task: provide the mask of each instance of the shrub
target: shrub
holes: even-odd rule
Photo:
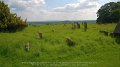
[[[0,1],[0,31],[5,32],[5,31],[14,32],[20,30],[21,30],[29,25],[27,23],[27,18],[26,20],[22,20],[21,17],[17,17],[17,14],[15,14],[11,13],[9,8],[8,5],[7,5],[2,1]]]

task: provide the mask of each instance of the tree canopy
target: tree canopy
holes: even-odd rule
[[[97,23],[107,23],[118,22],[120,19],[120,1],[118,2],[111,2],[106,4],[102,6],[101,7],[98,11],[97,14],[98,19],[97,17]]]
[[[6,31],[7,31],[11,32],[21,30],[26,27],[27,27],[27,20],[22,20],[21,17],[18,17],[17,14],[15,14],[11,13],[9,8],[7,4],[6,4],[2,1],[0,1],[0,31],[3,31],[1,32]]]

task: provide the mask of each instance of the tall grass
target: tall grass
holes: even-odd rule
[[[89,65],[89,67],[114,67],[118,67],[120,66],[119,61],[120,63],[120,54],[119,49],[120,51],[120,45],[116,40],[115,38],[111,38],[110,36],[104,36],[103,34],[99,33],[99,30],[105,30],[109,32],[112,32],[114,29],[116,24],[96,25],[98,24],[88,24],[88,29],[85,33],[84,28],[81,24],[81,27],[82,28],[73,30],[71,24],[66,24],[66,26],[63,25],[65,24],[60,24],[56,25],[52,24],[53,25],[46,25],[34,26],[30,26],[24,30],[20,32],[12,33],[0,33],[0,66],[3,67],[33,67],[32,65],[28,64],[22,64],[21,62],[61,62],[88,62],[92,61],[97,62],[97,64]],[[66,41],[66,37],[68,37],[72,38],[75,42],[75,46],[71,47],[67,45]],[[26,52],[24,49],[24,43],[29,41],[30,43],[30,51]],[[37,32],[41,31],[43,35],[43,37],[42,39],[38,38]],[[54,28],[54,32],[52,31]]]

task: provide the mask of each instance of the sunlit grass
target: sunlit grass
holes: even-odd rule
[[[89,67],[118,67],[120,66],[119,61],[120,63],[120,51],[119,53],[120,48],[120,44],[116,42],[116,39],[109,36],[106,36],[98,32],[101,30],[105,30],[109,32],[112,32],[114,29],[116,24],[112,24],[100,25],[93,23],[92,24],[88,24],[88,30],[85,32],[81,23],[81,28],[79,29],[72,30],[72,25],[70,24],[65,24],[67,25],[61,24],[55,25],[47,25],[33,26],[31,25],[27,28],[22,31],[14,33],[0,33],[0,63],[1,67],[29,67],[33,65],[30,65],[22,64],[21,62],[43,62],[54,62],[58,61],[61,62],[89,62],[93,61],[98,63],[97,64],[89,65]],[[66,38],[69,37],[75,42],[75,46],[73,46],[71,47],[66,44]],[[30,51],[28,52],[27,53],[24,49],[24,43],[29,41],[30,43]],[[37,32],[41,32],[43,33],[43,37],[42,39],[38,38]],[[53,29],[54,31],[54,32],[52,31]]]

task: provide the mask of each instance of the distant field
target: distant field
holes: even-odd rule
[[[96,20],[78,20],[74,21],[74,20],[69,21],[65,20],[67,21],[29,21],[28,23],[31,25],[35,25],[48,24],[66,24],[76,22],[82,23],[82,22],[95,23],[96,23]]]
[[[13,33],[0,33],[0,67],[50,67],[45,65],[41,66],[39,65],[41,61],[42,62],[51,62],[49,63],[56,62],[68,62],[74,64],[74,62],[78,62],[79,65],[73,66],[76,67],[120,67],[120,39],[113,38],[109,36],[106,36],[101,33],[98,32],[101,30],[105,30],[109,32],[112,32],[114,29],[116,25],[117,24],[113,24],[99,25],[94,23],[90,23],[89,25],[88,23],[88,29],[86,32],[83,30],[83,26],[81,23],[81,27],[80,29],[72,30],[72,25],[70,24],[57,24],[41,25],[37,26],[35,25],[31,25],[27,28],[19,32]],[[68,46],[66,43],[66,38],[69,37],[74,41],[75,41],[75,46]],[[29,41],[30,43],[30,51],[28,52],[27,53],[24,49],[24,43]],[[43,39],[38,38],[37,31],[38,33],[38,31],[43,33]],[[60,66],[53,66],[56,67],[70,67],[69,65],[65,66],[66,65]],[[35,62],[36,64],[25,63],[23,62]],[[54,31],[54,32],[52,31],[53,29]],[[60,65],[59,63],[58,65]],[[51,67],[53,67],[52,65]],[[93,62],[95,63],[92,63]]]

